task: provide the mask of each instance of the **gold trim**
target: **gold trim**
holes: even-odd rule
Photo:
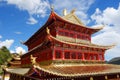
[[[50,30],[47,26],[46,29],[47,34],[50,34]]]
[[[37,63],[36,60],[37,57],[33,57],[33,55],[30,55],[30,59],[33,65]]]
[[[93,77],[90,77],[90,80],[94,80]]]
[[[108,80],[108,76],[105,76],[105,80]]]
[[[60,40],[56,38],[51,35],[50,36],[50,37],[57,41],[67,44],[79,46],[84,46],[96,48],[109,49],[114,47],[116,45],[104,46],[98,45],[90,43],[88,44],[86,44],[82,43],[84,44],[80,43],[79,44],[77,43],[72,43],[61,40]]]
[[[35,68],[39,68],[38,69],[43,71],[49,74],[61,76],[62,76],[66,77],[64,76],[69,77],[77,76],[75,77],[79,76],[83,77],[81,76],[85,76],[90,75],[88,76],[92,75],[90,76],[99,75],[103,75],[115,73],[119,72],[120,69],[116,71],[112,71],[110,72],[106,71],[100,72],[96,72],[86,73],[88,72],[84,73],[80,73],[70,74],[64,73],[60,73],[56,71],[47,69],[49,67],[51,66],[46,66],[47,68],[44,68],[46,67],[41,65],[37,66],[39,65],[34,65]],[[108,80],[108,77],[107,76],[103,76],[105,77],[105,80]],[[50,65],[53,66],[58,66],[56,65]],[[101,66],[100,63],[99,66]],[[108,65],[107,63],[106,66]],[[64,66],[64,65],[60,65],[63,66]],[[71,66],[73,65],[68,65]],[[93,65],[92,63],[91,65]],[[105,66],[104,64],[103,66]],[[110,64],[109,66],[111,66]],[[87,65],[87,64],[86,63],[86,65]],[[65,66],[66,66],[67,65],[65,65]],[[84,66],[85,66],[85,65],[84,64]]]
[[[117,73],[117,78],[119,78],[120,77]]]

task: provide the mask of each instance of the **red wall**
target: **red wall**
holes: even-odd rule
[[[43,50],[39,52],[40,51],[34,52],[32,54],[35,58],[36,57],[37,57],[36,60],[36,62],[41,63],[39,62],[45,61],[52,60],[52,49],[48,48],[44,50]],[[21,58],[21,63],[22,65],[31,64],[30,56],[31,54],[28,53],[26,53],[30,55],[26,55],[25,56]]]

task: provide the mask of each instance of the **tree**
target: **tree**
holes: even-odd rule
[[[1,48],[0,49],[0,65],[2,65],[6,63],[7,61],[11,59],[11,55],[8,49],[4,46]]]

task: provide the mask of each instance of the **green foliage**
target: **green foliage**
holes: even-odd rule
[[[1,65],[6,65],[9,60],[11,59],[11,55],[8,49],[4,46],[1,48],[0,49],[0,76],[2,73]]]
[[[8,49],[4,46],[1,48],[0,49],[0,65],[6,64],[9,59],[10,61],[11,55]]]

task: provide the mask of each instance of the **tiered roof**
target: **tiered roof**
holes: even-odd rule
[[[37,73],[42,75],[46,73],[48,73],[45,75],[54,75],[64,77],[83,77],[87,76],[85,77],[90,76],[105,75],[117,73],[119,74],[120,72],[120,66],[116,65],[108,64],[101,64],[103,65],[99,64],[82,64],[74,65],[70,64],[72,65],[68,64],[70,65],[65,64],[61,65],[51,65],[43,66],[36,64],[37,65],[33,65],[33,67],[29,68],[24,68],[10,69],[6,69],[8,72],[18,74],[25,75],[29,75],[37,71],[37,72],[41,72],[42,70],[43,74],[39,73]],[[33,69],[32,71],[30,70]]]
[[[27,76],[31,76],[32,74],[37,73],[40,79],[41,78],[48,78],[48,75],[52,80],[51,75],[56,77],[54,78],[62,78],[64,80],[63,78],[71,79],[77,77],[77,78],[84,77],[90,77],[90,80],[93,80],[93,76],[94,77],[102,75],[106,77],[104,79],[108,80],[106,75],[112,74],[116,74],[114,75],[119,78],[120,72],[120,66],[116,65],[104,64],[95,64],[91,63],[85,64],[86,63],[76,64],[71,64],[73,63],[67,64],[55,64],[45,65],[41,65],[36,62],[36,57],[33,57],[32,55],[32,51],[33,51],[44,46],[46,46],[47,41],[55,42],[59,42],[60,43],[69,45],[69,44],[73,46],[84,46],[103,49],[109,49],[113,47],[115,45],[107,46],[103,46],[90,43],[82,42],[82,41],[78,43],[74,42],[69,42],[62,40],[58,39],[58,38],[51,35],[49,30],[48,27],[51,23],[57,20],[60,21],[74,25],[84,28],[86,28],[92,31],[92,33],[94,33],[102,29],[101,27],[99,28],[91,28],[84,25],[78,18],[74,13],[74,11],[67,15],[62,17],[58,15],[53,11],[52,11],[48,19],[48,20],[45,25],[41,28],[31,37],[23,44],[25,44],[27,45],[29,41],[31,41],[32,38],[34,38],[34,36],[39,34],[42,30],[47,29],[46,31],[47,35],[45,39],[42,43],[28,51],[28,53],[23,55],[24,56],[29,54],[30,56],[30,53],[32,57],[30,57],[33,66],[30,68],[18,68],[17,70],[15,69],[7,69],[5,70],[11,73]]]
[[[80,64],[81,65],[77,64],[79,65],[74,65],[70,64],[72,65],[62,64],[64,65],[56,65],[42,66],[38,65],[40,66],[36,65],[37,66],[34,65],[35,68],[50,74],[60,76],[68,76],[66,77],[81,76],[94,75],[98,75],[102,74],[100,75],[104,74],[115,73],[119,73],[120,71],[120,66],[113,65],[107,64],[101,64],[103,65],[99,64],[82,64],[84,65]]]
[[[33,38],[34,38],[34,36],[38,34],[44,29],[46,29],[46,27],[47,27],[53,22],[58,20],[59,21],[60,21],[71,24],[71,25],[75,25],[83,28],[87,28],[87,29],[91,30],[92,34],[99,31],[99,30],[103,29],[104,26],[93,28],[85,26],[74,13],[74,12],[69,13],[71,14],[67,14],[67,15],[62,17],[58,15],[58,14],[53,11],[51,11],[51,13],[46,23],[34,34],[25,42],[23,43],[26,44]]]
[[[12,68],[16,68],[21,67],[21,59],[19,54],[14,53],[13,55],[12,53],[12,59],[8,62],[8,66],[10,66]]]
[[[82,42],[82,41],[79,43],[75,43],[71,42],[73,43],[65,41],[64,41],[56,38],[51,35],[50,34],[50,38],[54,40],[65,44],[69,44],[75,46],[83,46],[96,48],[106,49],[110,49],[114,47],[115,45],[115,44],[107,46],[104,46],[91,43]]]

